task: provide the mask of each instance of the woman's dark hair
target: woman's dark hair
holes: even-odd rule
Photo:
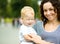
[[[43,20],[45,24],[48,20],[44,15],[43,7],[44,3],[49,2],[51,3],[54,8],[55,13],[57,9],[57,17],[59,22],[60,20],[60,1],[58,0],[42,0],[40,7],[41,11],[40,9],[41,15],[42,22]]]

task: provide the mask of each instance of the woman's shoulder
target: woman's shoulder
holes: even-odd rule
[[[33,28],[35,29],[39,36],[41,34],[43,27],[42,28],[43,24],[43,21],[39,20],[37,21],[36,22],[36,23]]]
[[[37,20],[39,21],[36,21],[35,25],[33,27],[36,29],[40,27],[42,27],[43,23],[41,20]]]
[[[60,29],[60,23],[58,26],[58,29]]]
[[[58,28],[60,28],[60,23],[59,21]]]
[[[36,21],[36,24],[34,25],[42,25],[44,23],[40,20]]]

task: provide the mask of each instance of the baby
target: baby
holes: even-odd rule
[[[32,44],[34,43],[30,41],[26,41],[25,38],[28,36],[26,35],[32,33],[37,34],[36,31],[31,27],[34,25],[35,21],[34,15],[35,15],[33,8],[29,6],[26,6],[22,8],[21,11],[21,19],[20,19],[22,23],[21,27],[20,25],[19,36],[20,44]]]

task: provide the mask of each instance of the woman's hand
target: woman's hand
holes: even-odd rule
[[[31,33],[32,34],[28,34],[25,38],[26,40],[35,42],[37,44],[53,44],[55,43],[51,43],[41,39],[41,37],[35,34]]]
[[[24,34],[24,39],[27,41],[33,41],[30,39],[32,39],[27,33],[25,36]]]
[[[26,40],[36,42],[34,43],[39,43],[41,39],[41,37],[35,34],[31,33],[25,36],[25,38]]]

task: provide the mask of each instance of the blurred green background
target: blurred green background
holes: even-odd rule
[[[40,2],[38,2],[42,0],[0,0],[0,19],[3,18],[6,20],[8,18],[10,21],[8,21],[8,22],[12,21],[10,20],[14,18],[19,18],[20,16],[20,12],[22,7],[27,6],[29,6],[33,7],[33,8],[35,12],[35,16],[36,18],[40,18],[39,5]]]

